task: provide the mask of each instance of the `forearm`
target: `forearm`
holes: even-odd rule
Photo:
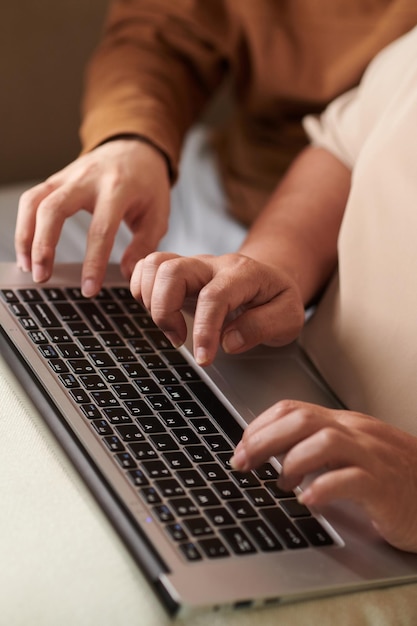
[[[240,249],[241,253],[263,262],[285,269],[298,283],[305,304],[309,304],[325,285],[337,263],[337,239],[349,192],[351,175],[351,171],[327,150],[308,146],[295,161],[282,181],[278,186],[264,210],[252,226],[246,239]]]
[[[229,37],[213,25],[217,17],[215,10],[204,12],[201,7],[186,8],[185,3],[173,4],[167,0],[144,0],[126,3],[117,0],[112,3],[101,43],[92,58],[88,67],[83,105],[83,120],[81,135],[84,152],[88,151],[115,135],[128,134],[146,137],[168,157],[175,176],[183,138],[186,131],[197,118],[223,76],[225,51],[222,41],[228,41]],[[220,24],[228,24],[227,20],[220,16]]]

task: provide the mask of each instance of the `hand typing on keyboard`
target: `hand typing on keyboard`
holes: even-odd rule
[[[363,508],[382,537],[397,548],[417,552],[415,489],[417,472],[417,438],[377,419],[357,412],[331,409],[296,401],[282,401],[269,408],[247,427],[230,462],[234,470],[246,472],[260,465],[271,456],[285,454],[278,484],[281,489],[287,490],[294,489],[306,475],[322,470],[298,498],[300,502],[309,507],[321,507],[336,499],[349,499]]]
[[[262,343],[278,346],[287,344],[297,337],[304,323],[304,308],[301,295],[296,282],[285,271],[257,261],[241,254],[229,254],[221,256],[201,255],[188,258],[169,253],[158,252],[151,254],[137,263],[131,279],[131,290],[135,298],[141,299],[150,312],[154,321],[164,332],[176,348],[186,340],[186,326],[182,311],[191,300],[196,301],[193,335],[195,359],[201,365],[209,365],[213,360],[220,344],[227,353],[240,353]]]

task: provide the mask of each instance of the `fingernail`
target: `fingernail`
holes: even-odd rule
[[[230,460],[230,464],[232,468],[239,471],[243,471],[247,469],[248,465],[247,459],[245,451],[243,447],[237,447],[234,454]]]
[[[30,263],[29,259],[25,256],[20,254],[17,254],[16,259],[18,268],[22,271],[25,272],[29,272],[30,270]]]
[[[209,363],[208,353],[206,349],[202,347],[200,347],[196,349],[195,354],[195,358],[198,365],[205,365]]]
[[[48,274],[44,266],[39,264],[34,264],[32,268],[32,275],[34,282],[38,283],[39,282],[43,282],[47,280],[48,276]]]
[[[222,341],[222,347],[226,353],[231,353],[235,352],[243,347],[244,347],[245,343],[244,339],[240,331],[236,330],[231,330],[224,334]]]
[[[87,298],[94,296],[98,290],[97,287],[96,282],[92,279],[85,279],[82,283],[82,295]]]

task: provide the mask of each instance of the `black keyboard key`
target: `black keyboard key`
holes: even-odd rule
[[[149,461],[143,461],[142,466],[148,476],[153,479],[165,478],[172,477],[171,473],[167,466],[160,460],[153,460]]]
[[[275,502],[273,498],[266,489],[262,488],[246,489],[246,494],[252,503],[255,507],[274,506]]]
[[[197,488],[190,491],[191,496],[196,502],[199,505],[203,508],[216,506],[220,504],[220,502],[213,490],[208,487],[204,487],[200,488]]]
[[[115,362],[108,353],[104,352],[91,352],[87,354],[96,367],[100,368],[105,367],[107,368],[115,366]]]
[[[223,481],[227,479],[227,475],[224,471],[221,466],[216,463],[203,463],[200,468],[205,477],[210,481]]]
[[[140,395],[138,391],[129,383],[116,383],[111,386],[112,390],[119,399],[124,401],[127,400],[131,400],[140,399]]]
[[[240,441],[243,433],[243,429],[237,422],[214,393],[203,381],[199,382],[191,382],[187,385],[196,396],[216,422],[220,428],[235,445]]]
[[[225,507],[216,507],[205,510],[205,513],[207,517],[211,522],[214,526],[218,527],[231,526],[235,525],[235,520]]]
[[[77,303],[79,309],[88,321],[92,329],[97,332],[103,332],[110,331],[114,330],[112,326],[97,306],[96,304],[91,301],[85,300]]]
[[[107,333],[100,333],[100,338],[102,342],[105,347],[121,347],[125,346],[125,342],[124,341],[119,334],[118,334],[114,332],[111,332]]]
[[[242,555],[250,554],[256,552],[256,548],[245,532],[241,529],[237,527],[227,528],[221,529],[221,533],[224,538],[235,554]]]
[[[165,527],[171,538],[175,541],[183,541],[187,539],[187,535],[183,527],[179,522],[171,524],[167,524],[166,527]]]
[[[56,347],[58,349],[61,356],[66,359],[76,359],[83,358],[84,355],[80,348],[74,343],[63,343],[61,344],[57,344]]]
[[[100,371],[101,374],[107,382],[111,384],[118,383],[127,382],[127,378],[119,369],[114,367],[115,368],[101,368]]]
[[[60,327],[61,324],[49,306],[49,305],[43,302],[37,302],[29,307],[42,328]]]
[[[144,433],[151,434],[162,433],[166,432],[165,428],[156,416],[153,415],[149,416],[144,416],[136,418],[136,422]]]
[[[169,479],[164,479],[156,480],[155,484],[162,496],[167,499],[175,497],[184,496],[185,494],[185,490],[178,481],[174,477]]]
[[[228,501],[226,500],[240,499],[242,495],[241,492],[233,482],[229,480],[218,482],[213,483],[214,488],[222,499]]]
[[[194,503],[189,497],[183,497],[181,498],[174,498],[169,501],[169,505],[171,509],[177,516],[182,517],[188,517],[196,515],[199,513],[198,507]]]
[[[86,352],[97,351],[101,350],[102,347],[99,341],[92,335],[91,336],[85,337],[80,337],[78,338],[78,342],[82,349],[82,350]]]
[[[277,480],[279,475],[276,469],[269,463],[265,463],[254,471],[254,472],[260,479],[264,481],[269,480]]]
[[[134,424],[123,424],[114,428],[123,441],[128,442],[135,442],[144,440],[144,436],[137,426]]]
[[[115,407],[119,405],[117,398],[109,391],[91,391],[91,395],[94,400],[99,407]]]
[[[129,449],[137,460],[142,460],[157,459],[158,457],[156,450],[148,442],[144,441],[142,442],[135,442],[129,444]]]
[[[111,349],[111,351],[114,358],[118,363],[136,363],[137,359],[136,355],[127,347],[115,347]]]
[[[202,559],[202,558],[201,554],[197,548],[193,543],[189,542],[185,543],[179,545],[180,549],[183,554],[188,561],[197,561]]]
[[[182,402],[178,402],[177,405],[182,414],[188,418],[199,417],[204,416],[204,411],[196,402],[192,401],[186,401]]]
[[[233,479],[242,489],[246,489],[255,487],[260,486],[261,483],[259,481],[252,472],[243,473],[235,471],[231,471],[231,475]]]
[[[183,445],[192,445],[200,443],[200,439],[196,433],[190,428],[184,427],[186,428],[174,428],[172,431],[173,434],[179,442]]]
[[[69,392],[72,397],[75,401],[76,403],[81,404],[85,404],[89,402],[90,401],[90,397],[83,389],[79,388],[80,389],[69,389]]]
[[[149,438],[156,450],[163,452],[177,450],[179,449],[179,447],[173,438],[169,434],[165,433],[161,433],[159,434],[151,435]]]
[[[201,474],[195,469],[183,469],[185,470],[178,471],[177,475],[183,484],[188,488],[200,487],[206,485],[205,481]]]
[[[311,517],[309,518],[302,518],[295,521],[296,525],[313,546],[328,546],[334,543],[332,538],[319,522],[316,518]]]
[[[219,434],[211,435],[202,437],[204,441],[213,452],[217,453],[227,451],[232,451],[232,448],[230,444],[223,436]]]
[[[307,507],[300,503],[299,503],[297,499],[286,499],[281,501],[281,506],[286,513],[292,518],[307,517],[311,516],[311,512]]]
[[[137,418],[144,416],[152,415],[152,411],[148,404],[143,400],[129,400],[124,402],[125,405],[131,415]]]
[[[108,422],[104,419],[97,419],[99,420],[94,420],[91,422],[95,429],[100,435],[105,436],[111,435],[113,434],[113,430]]]
[[[77,374],[82,374],[95,373],[95,369],[91,363],[85,359],[71,359],[67,361],[67,362],[71,369]]]
[[[269,527],[261,519],[259,519],[242,522],[244,527],[261,550],[266,552],[282,550],[282,545]]]
[[[102,390],[106,389],[106,384],[100,376],[96,374],[88,374],[79,376],[79,379],[83,385],[87,390]]]
[[[263,508],[259,510],[261,514],[267,522],[283,541],[286,547],[293,549],[303,548],[308,546],[307,542],[295,526],[284,513],[283,511],[277,507],[271,508]]]
[[[64,293],[61,289],[55,288],[44,288],[43,287],[42,292],[47,300],[51,302],[54,302],[65,301],[66,297]]]
[[[162,369],[160,370],[155,370],[154,369],[153,374],[157,380],[161,385],[173,385],[178,384],[178,380],[177,379],[171,371],[172,370],[166,369]]]
[[[160,504],[162,501],[158,493],[154,487],[149,486],[147,487],[143,487],[140,491],[140,493],[143,498],[146,502],[148,504]]]
[[[55,305],[55,309],[62,322],[81,322],[82,320],[79,314],[73,305],[69,302],[56,302]]]
[[[124,445],[122,443],[118,437],[114,435],[111,436],[105,437],[104,436],[103,440],[109,449],[113,452],[121,452],[125,451]]]
[[[53,346],[48,344],[41,344],[38,348],[42,356],[46,359],[55,359],[59,356],[57,352]]]
[[[2,289],[0,292],[3,300],[8,303],[12,303],[20,301],[19,300],[17,296],[12,289]]]
[[[294,492],[292,491],[285,491],[279,488],[276,481],[268,481],[264,483],[264,485],[270,492],[274,497],[278,499],[289,498],[294,498],[295,496]]]
[[[136,467],[137,467],[136,461],[134,459],[130,453],[126,452],[121,452],[123,453],[118,453],[114,456],[118,462],[123,469],[132,469]]]
[[[104,414],[111,423],[115,425],[126,424],[132,423],[132,418],[129,413],[125,408],[119,406],[117,407],[107,407],[102,410]]]
[[[119,316],[112,317],[112,322],[115,326],[117,330],[123,338],[129,339],[143,336],[140,329],[136,326],[128,316],[123,315]]]
[[[67,325],[70,330],[72,335],[75,337],[83,337],[89,336],[93,335],[89,327],[84,322],[80,321],[76,321],[74,322],[68,322]]]
[[[208,558],[220,558],[228,556],[230,554],[228,550],[224,544],[219,538],[215,537],[211,537],[209,538],[201,539],[198,544]]]
[[[161,504],[154,507],[153,510],[159,520],[164,523],[171,522],[175,520],[174,516],[168,506],[164,504]]]
[[[71,335],[63,328],[53,328],[46,331],[50,339],[54,343],[71,343],[72,339]]]
[[[228,502],[228,506],[235,517],[237,519],[243,520],[244,519],[254,518],[258,516],[256,510],[251,506],[247,500],[241,499],[239,500],[231,500]]]
[[[177,428],[186,426],[186,422],[182,416],[178,412],[174,411],[165,411],[159,413],[159,416],[162,421],[168,428],[173,429],[174,435]]]
[[[39,330],[35,331],[29,332],[29,336],[32,341],[37,345],[39,345],[49,343],[49,339],[46,336],[41,330]]]
[[[204,517],[199,516],[192,518],[184,519],[183,523],[191,535],[195,537],[199,537],[207,535],[212,535],[213,533],[212,529]]]
[[[186,452],[194,462],[199,464],[202,463],[214,463],[214,458],[207,448],[202,445],[191,445],[185,447]]]
[[[146,398],[149,403],[154,410],[157,411],[173,410],[174,406],[167,397],[161,394],[157,394],[153,395],[147,395]]]
[[[137,468],[133,470],[130,470],[127,474],[133,484],[138,487],[139,487],[150,484],[144,473],[141,469]]]
[[[175,470],[186,469],[193,467],[190,462],[186,456],[182,452],[178,451],[174,451],[172,452],[168,452],[163,455],[166,461],[171,468]]]
[[[172,349],[172,344],[167,338],[161,330],[157,329],[152,329],[147,331],[146,331],[145,335],[147,339],[149,339],[155,349],[160,350],[168,349]]]
[[[38,302],[43,300],[43,299],[40,293],[37,289],[33,289],[27,288],[29,289],[18,289],[17,292],[21,299],[25,302]]]
[[[89,403],[87,404],[81,405],[80,409],[81,408],[85,416],[89,419],[98,419],[101,417],[101,413],[97,406],[95,404]]]
[[[28,316],[29,314],[28,310],[26,309],[24,305],[18,302],[12,302],[14,303],[10,304],[10,309],[12,313],[15,317],[19,317]]]

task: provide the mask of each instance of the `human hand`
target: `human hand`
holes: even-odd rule
[[[260,465],[271,456],[283,455],[279,486],[285,490],[290,490],[298,486],[306,475],[323,470],[307,487],[300,496],[300,501],[310,507],[319,507],[337,499],[348,499],[360,505],[365,511],[382,537],[395,547],[417,553],[417,438],[369,416],[354,412],[330,409],[297,401],[282,401],[267,410],[248,426],[231,459],[232,466],[239,471],[248,471]]]
[[[55,251],[65,219],[83,209],[92,213],[82,274],[82,289],[85,296],[92,296],[100,290],[116,233],[123,219],[132,232],[132,239],[121,260],[121,270],[128,279],[137,260],[155,249],[166,230],[168,222],[170,185],[165,159],[157,149],[142,141],[134,139],[121,139],[108,142],[80,157],[62,170],[23,194],[19,203],[15,237],[15,246],[18,265],[25,271],[32,271],[35,282],[45,282],[52,273]]]
[[[182,310],[192,298],[196,298],[193,337],[195,359],[202,366],[212,362],[220,343],[227,353],[240,353],[260,343],[267,343],[271,345],[284,345],[297,337],[304,323],[304,308],[297,286],[289,276],[273,267],[256,261],[240,254],[229,254],[221,256],[201,255],[187,258],[168,253],[156,252],[139,261],[133,272],[130,285],[133,296],[142,300],[150,312],[156,324],[163,330],[175,347],[185,342],[187,331]]]

